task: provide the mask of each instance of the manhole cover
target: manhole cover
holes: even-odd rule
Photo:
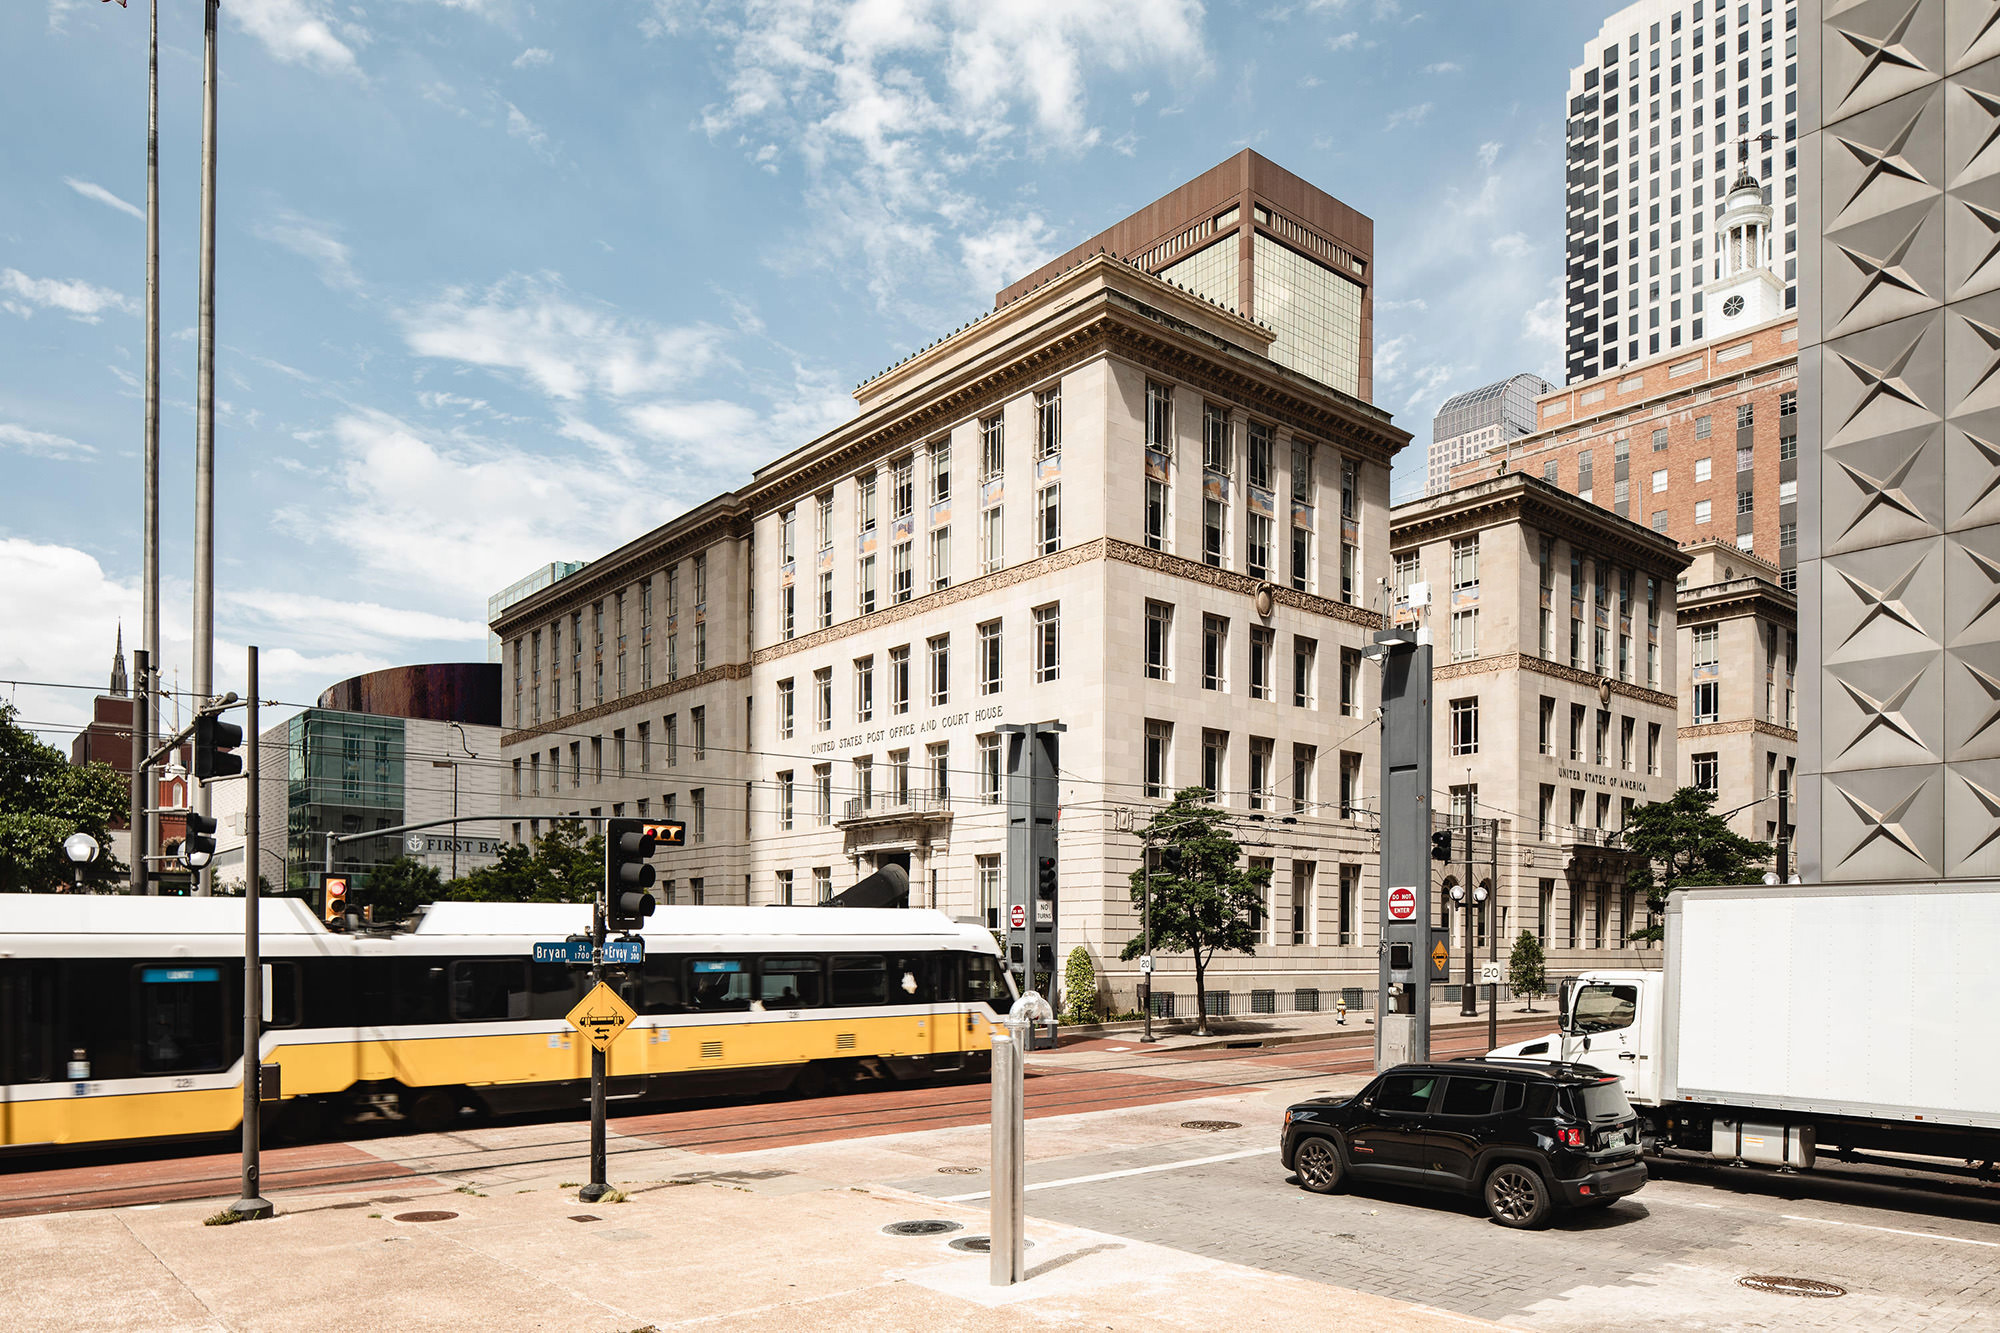
[[[459,1214],[450,1211],[429,1210],[411,1212],[394,1215],[393,1221],[415,1223],[437,1222],[455,1219]]]
[[[965,1175],[978,1174],[982,1168],[967,1166],[944,1166],[937,1169],[940,1174]]]
[[[568,1219],[574,1222],[583,1223],[596,1222],[602,1219],[596,1215],[581,1214],[579,1215],[569,1215]]]
[[[1796,1277],[1765,1275],[1754,1275],[1738,1278],[1739,1285],[1765,1292],[1812,1298],[1833,1298],[1845,1295],[1845,1289],[1836,1285],[1816,1280]]]
[[[907,1237],[940,1235],[962,1230],[964,1225],[955,1221],[936,1219],[925,1219],[888,1224],[881,1228],[882,1234]]]
[[[1184,1129],[1213,1132],[1236,1129],[1241,1127],[1240,1123],[1220,1120],[1196,1120],[1181,1123],[1180,1127]]]
[[[991,1252],[991,1237],[984,1235],[975,1235],[961,1238],[948,1243],[949,1248],[959,1251],[982,1254]],[[1023,1239],[1023,1249],[1034,1247],[1035,1242]]]

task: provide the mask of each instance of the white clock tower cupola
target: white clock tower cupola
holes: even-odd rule
[[[1783,285],[1773,271],[1773,209],[1764,201],[1762,189],[1745,168],[1739,175],[1726,198],[1716,237],[1711,280],[1703,287],[1705,337],[1714,339],[1779,318],[1783,313]]]

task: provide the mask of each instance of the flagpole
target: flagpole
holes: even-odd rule
[[[159,641],[159,328],[158,123],[158,0],[152,0],[149,51],[149,106],[147,152],[147,245],[144,437],[143,640],[149,666],[136,685],[148,695],[151,736],[146,737],[146,752],[150,752],[158,735],[161,713],[158,687]],[[139,842],[133,864],[157,850],[158,815],[145,813],[142,828],[133,831]],[[149,810],[158,804],[147,791],[143,807]]]
[[[203,705],[213,696],[214,449],[213,428],[214,382],[214,295],[217,63],[218,0],[205,0],[205,35],[202,168],[200,206],[200,252],[196,410],[195,546],[193,650],[195,694]],[[211,785],[203,782],[197,786],[199,813],[211,814]],[[204,876],[200,893],[206,897],[212,877]]]

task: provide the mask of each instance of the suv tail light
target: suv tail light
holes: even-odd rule
[[[1563,1127],[1557,1130],[1558,1141],[1567,1147],[1580,1148],[1584,1146],[1584,1131],[1578,1127]]]

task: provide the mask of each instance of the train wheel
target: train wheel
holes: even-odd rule
[[[457,1121],[460,1104],[458,1097],[449,1090],[432,1088],[418,1092],[403,1113],[418,1132],[439,1133],[449,1129]]]

